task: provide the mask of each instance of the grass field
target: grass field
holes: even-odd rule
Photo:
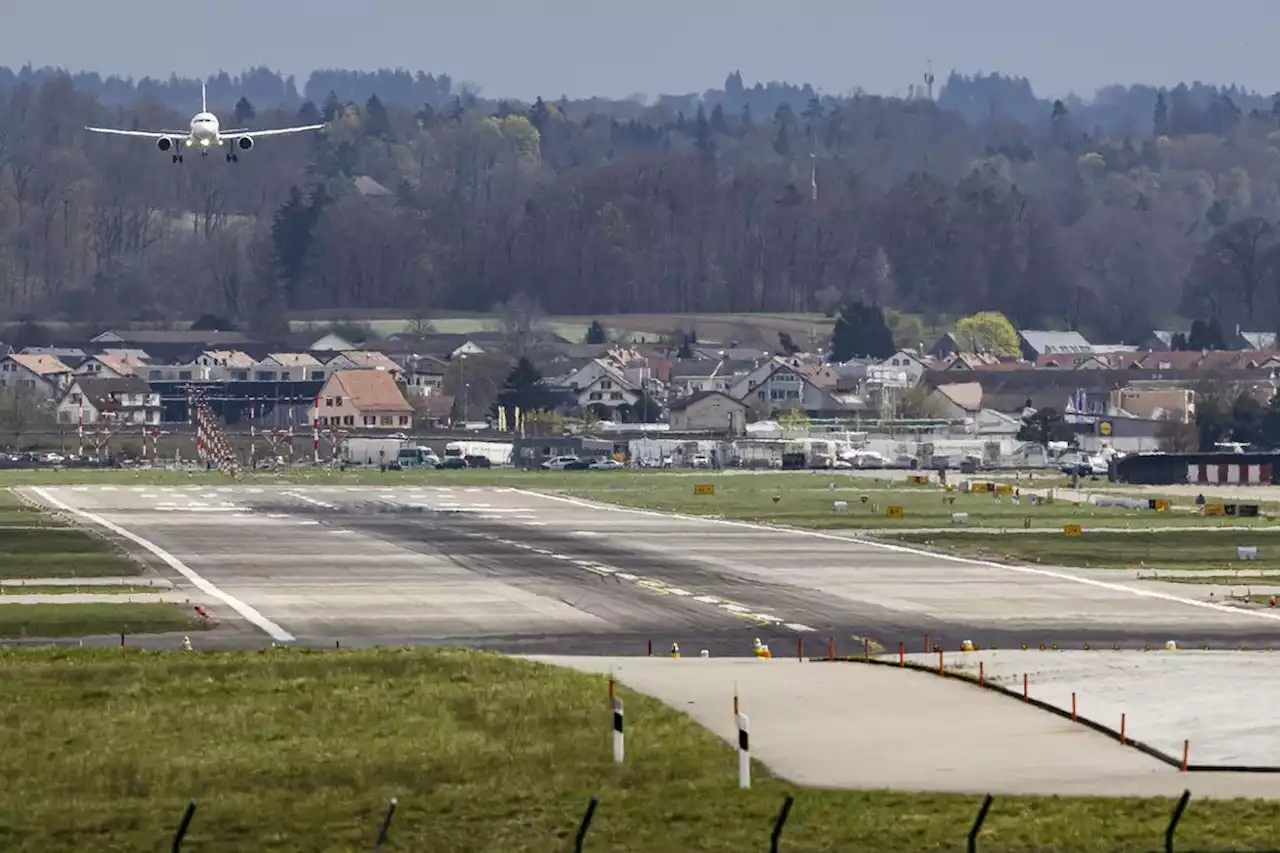
[[[902,542],[938,548],[970,556],[1069,566],[1177,570],[1254,569],[1280,569],[1280,529],[1273,523],[1271,527],[1251,530],[1179,531],[1132,531],[1086,530],[1082,536],[1067,536],[1060,532],[1041,534],[992,535],[955,533],[903,534],[894,538]],[[1257,560],[1241,561],[1237,559],[1236,546],[1253,546],[1257,548]]]
[[[206,625],[178,604],[162,603],[133,603],[122,601],[118,603],[52,603],[46,604],[0,603],[0,638],[60,638],[131,634],[144,634],[203,630]]]
[[[70,594],[120,595],[124,596],[158,594],[168,588],[151,586],[126,584],[33,584],[8,582],[0,586],[0,599],[7,595],[49,595]]]
[[[797,853],[840,850],[925,851],[961,849],[980,797],[883,792],[800,790],[771,778],[757,765],[751,791],[736,789],[734,750],[678,712],[626,690],[629,759],[621,769],[611,764],[604,680],[491,655],[437,650],[159,654],[123,650],[10,650],[0,653],[6,676],[0,684],[0,770],[4,775],[0,847],[7,851],[166,849],[189,796],[200,803],[183,850],[345,851],[370,848],[388,797],[400,801],[385,850],[496,851],[515,853],[568,850],[590,795],[601,800],[583,849],[626,853],[725,853],[767,849],[772,821],[786,792],[797,797],[780,849]],[[1158,849],[1172,801],[997,797],[980,841],[982,851]],[[1193,801],[1179,829],[1179,849],[1264,849],[1270,846],[1280,804],[1246,801]]]

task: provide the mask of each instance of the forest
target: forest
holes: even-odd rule
[[[303,85],[264,69],[210,78],[210,106],[230,125],[267,128],[323,119],[330,128],[312,136],[264,140],[233,165],[217,154],[175,165],[149,141],[87,135],[84,124],[147,129],[185,127],[199,104],[200,80],[134,81],[42,69],[0,69],[0,320],[51,319],[102,326],[132,321],[167,323],[214,313],[260,335],[273,333],[289,311],[394,311],[410,317],[488,309],[519,294],[555,314],[836,311],[856,301],[934,319],[999,310],[1021,327],[1079,329],[1093,340],[1137,342],[1155,328],[1186,329],[1193,319],[1223,329],[1280,330],[1280,98],[1202,85],[1111,87],[1086,100],[1041,100],[1023,77],[952,74],[931,99],[922,87],[905,98],[823,94],[806,85],[747,83],[734,71],[719,90],[641,100],[494,99],[437,73],[318,71]]]

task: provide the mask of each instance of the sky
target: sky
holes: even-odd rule
[[[261,0],[57,2],[46,0],[0,0],[0,66],[49,65],[139,77],[201,76],[263,65],[298,77],[300,86],[313,68],[372,69],[390,67],[449,74],[456,83],[471,82],[489,97],[619,97],[697,92],[722,85],[728,71],[740,69],[746,82],[784,80],[839,95],[860,87],[873,94],[905,94],[932,63],[939,87],[952,68],[966,73],[998,71],[1028,77],[1039,96],[1089,95],[1107,83],[1237,83],[1266,94],[1280,89],[1273,45],[1280,42],[1280,0],[915,0],[543,0]]]

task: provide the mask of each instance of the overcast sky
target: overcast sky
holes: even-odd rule
[[[484,95],[518,98],[699,92],[722,84],[727,72],[739,67],[746,81],[810,82],[827,93],[841,93],[858,86],[873,93],[895,94],[918,82],[931,59],[940,85],[949,70],[1000,71],[1026,76],[1041,96],[1086,95],[1111,82],[1169,84],[1182,80],[1240,84],[1266,94],[1280,89],[1280,69],[1273,46],[1280,43],[1280,0],[864,0],[543,0],[207,0],[106,0],[0,0],[0,65],[45,64],[139,77],[196,76],[263,65],[304,78],[315,67],[374,69],[387,66],[437,72],[479,85]]]

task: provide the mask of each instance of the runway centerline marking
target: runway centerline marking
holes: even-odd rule
[[[1052,578],[1091,587],[1241,616],[1280,622],[1280,615],[1264,611],[1244,610],[1224,605],[1184,598],[1172,594],[1083,577],[1049,569],[1004,564],[919,549],[875,540],[834,535],[812,530],[769,526],[740,521],[642,509],[542,493],[508,486],[507,491],[591,509],[741,528],[755,531],[788,534],[869,547],[895,553],[905,554],[964,565],[994,569],[1006,572]]]
[[[94,513],[70,505],[53,496],[43,488],[33,486],[32,491],[51,505],[107,529],[133,542],[149,551],[179,573],[199,589],[226,604],[247,620],[279,642],[292,642],[296,638],[252,607],[218,588],[170,553],[156,544]]]

